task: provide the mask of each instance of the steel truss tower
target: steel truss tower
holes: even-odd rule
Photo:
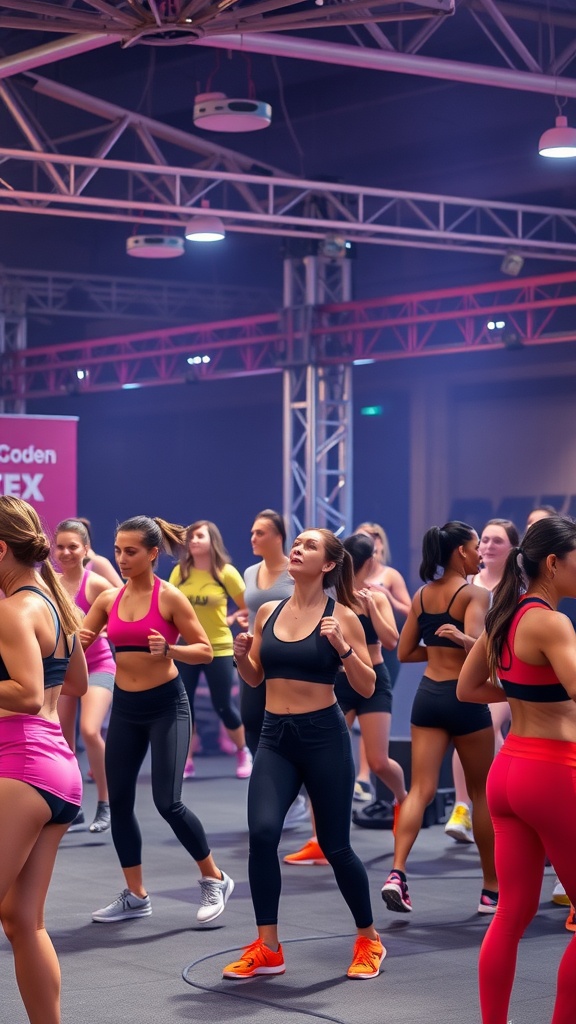
[[[0,311],[0,360],[9,359],[12,354],[25,351],[27,340],[27,321],[25,315]],[[0,390],[0,413],[24,414],[26,410],[26,403],[24,395],[19,395],[19,390],[24,391],[25,387],[25,381],[21,377],[16,386],[16,390],[9,393]]]
[[[315,526],[328,528],[338,535],[344,535],[352,525],[352,366],[343,362],[319,365],[328,355],[344,355],[340,336],[332,335],[321,306],[329,303],[351,301],[351,265],[348,259],[311,255],[300,259],[287,258],[284,265],[284,312],[286,323],[286,345],[281,360],[283,364],[283,492],[284,514],[291,538],[305,528]],[[327,333],[317,333],[324,321]]]

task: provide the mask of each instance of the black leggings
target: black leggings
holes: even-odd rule
[[[249,859],[249,879],[257,925],[276,924],[281,887],[281,874],[277,851],[286,813],[304,782],[310,797],[315,817],[318,840],[324,854],[332,866],[338,886],[353,915],[357,928],[368,928],[373,922],[368,880],[364,866],[350,846],[350,820],[355,773],[349,734],[345,719],[336,703],[327,708],[306,714],[277,715],[266,712],[248,791]]]
[[[169,824],[177,838],[195,861],[204,860],[210,852],[203,826],[198,818],[181,801],[182,778],[191,734],[190,711],[182,680],[178,676],[162,685],[143,691],[125,691],[115,686],[105,751],[106,776],[108,782],[112,837],[122,868],[128,868],[142,864],[142,842],[140,830],[134,811],[138,775],[149,746],[151,750],[151,775],[154,804],[161,815]]]
[[[264,680],[258,687],[250,687],[240,678],[240,714],[245,730],[246,744],[254,758],[258,746],[264,718],[266,695],[266,684]]]
[[[234,680],[233,659],[231,655],[217,657],[208,665],[192,665],[176,662],[185,687],[189,702],[192,715],[194,719],[194,699],[200,676],[203,672],[207,681],[213,706],[218,716],[226,728],[232,731],[240,727],[242,722],[239,712],[231,697],[232,688]]]

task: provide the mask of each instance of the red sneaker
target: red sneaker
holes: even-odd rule
[[[285,973],[285,964],[283,958],[282,946],[275,952],[268,948],[260,938],[243,949],[240,959],[226,966],[223,971],[223,978],[238,979],[250,978],[257,975],[272,975]]]
[[[294,853],[286,856],[283,859],[285,863],[293,865],[314,865],[323,866],[328,865],[328,861],[325,857],[316,839],[314,838],[306,842],[302,848]]]

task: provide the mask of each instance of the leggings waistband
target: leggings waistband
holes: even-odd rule
[[[515,734],[509,733],[505,740],[500,752],[501,754],[516,757],[567,765],[576,768],[576,743],[574,742],[535,737],[522,737]]]

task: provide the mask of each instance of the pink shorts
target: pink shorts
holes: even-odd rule
[[[80,805],[82,796],[82,780],[77,760],[63,736],[60,724],[32,715],[19,714],[0,718],[0,778],[16,779],[48,792],[69,803]]]

